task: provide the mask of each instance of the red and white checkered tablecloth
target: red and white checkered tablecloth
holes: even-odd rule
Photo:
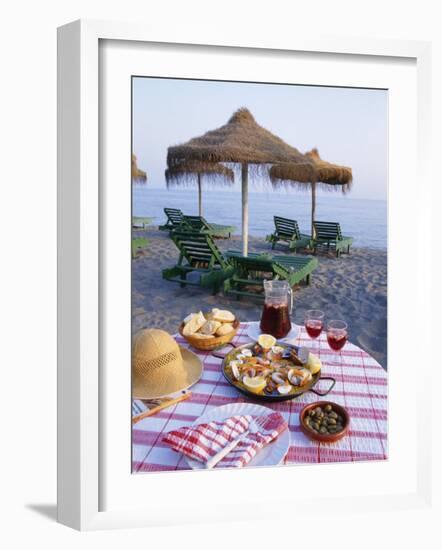
[[[318,340],[311,341],[303,327],[300,328],[296,344],[309,347],[313,353],[318,354],[318,341],[323,376],[331,376],[336,379],[336,384],[330,393],[324,398],[308,392],[292,400],[275,403],[255,402],[280,412],[288,422],[291,435],[291,445],[285,459],[285,464],[379,460],[387,459],[387,373],[371,356],[358,347],[348,342],[340,353],[330,351],[324,332]],[[183,457],[162,443],[163,433],[192,423],[211,408],[230,403],[253,401],[240,393],[226,381],[221,371],[222,360],[213,356],[208,352],[198,352],[205,368],[200,381],[191,388],[191,398],[140,421],[133,427],[132,448],[132,473],[144,472],[180,470],[190,469]],[[300,430],[299,413],[304,405],[322,399],[329,400],[345,406],[351,416],[351,428],[348,435],[336,443],[327,444],[311,441]],[[247,334],[247,323],[242,323],[233,343],[240,345],[251,341]],[[319,381],[316,387],[322,390],[327,388],[331,381]],[[177,335],[176,340],[183,346],[188,346],[184,339]]]

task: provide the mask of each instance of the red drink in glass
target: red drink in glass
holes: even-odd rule
[[[340,333],[328,332],[327,335],[327,340],[330,347],[332,350],[337,351],[341,350],[344,346],[347,340],[347,333]]]
[[[312,340],[317,339],[320,335],[322,331],[323,327],[324,312],[316,309],[307,310],[305,314],[304,323],[305,328],[309,336]],[[318,338],[318,347],[317,352],[319,357],[320,349],[320,343]]]
[[[321,333],[323,328],[323,324],[321,320],[316,320],[310,319],[305,321],[305,327],[307,332],[310,337],[314,339],[318,337]]]
[[[291,331],[291,324],[288,305],[264,304],[260,327],[262,332],[273,336],[278,339],[286,336]]]
[[[330,320],[327,325],[327,340],[329,345],[331,349],[335,351],[339,351],[343,348],[346,343],[347,339],[347,325],[345,321],[339,320]]]

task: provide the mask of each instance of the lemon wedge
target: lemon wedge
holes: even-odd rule
[[[266,334],[261,334],[258,339],[258,344],[264,349],[271,349],[276,343],[276,337],[275,339],[272,335]]]
[[[243,380],[244,385],[251,391],[255,393],[259,393],[260,392],[264,389],[266,385],[266,381],[264,377],[260,376],[251,377],[245,376]]]
[[[307,363],[305,366],[309,369],[312,374],[315,374],[321,370],[322,364],[320,358],[315,355],[311,353],[309,353]]]

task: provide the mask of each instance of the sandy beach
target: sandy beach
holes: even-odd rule
[[[305,310],[315,308],[323,310],[327,319],[344,319],[349,324],[349,340],[367,351],[386,369],[387,365],[387,251],[364,248],[352,248],[350,255],[343,255],[337,260],[334,255],[318,254],[319,267],[314,271],[311,286],[301,285],[295,288],[292,323],[303,324]],[[171,333],[176,333],[181,320],[189,313],[200,309],[204,311],[216,307],[233,310],[241,321],[259,321],[263,302],[243,298],[239,300],[221,294],[214,296],[207,290],[192,286],[182,288],[177,284],[162,279],[162,269],[173,266],[178,261],[178,251],[166,232],[162,232],[153,226],[133,233],[150,239],[148,247],[132,264],[132,301],[133,331],[148,327],[161,328]],[[271,252],[270,245],[262,238],[250,237],[249,250],[253,252]],[[241,244],[239,236],[228,240],[216,240],[220,250],[240,249]],[[287,253],[287,248],[281,245],[274,251],[280,254]]]

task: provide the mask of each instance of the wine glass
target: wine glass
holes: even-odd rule
[[[340,352],[345,345],[347,341],[347,330],[348,326],[346,322],[342,320],[330,320],[327,325],[327,338],[328,344],[331,349],[336,352]],[[341,355],[341,365],[342,363],[342,353]]]
[[[311,339],[315,339],[319,337],[323,329],[324,312],[320,310],[311,309],[313,310],[307,310],[305,314],[304,325],[306,330],[308,334]],[[318,342],[318,353],[319,355],[320,346],[319,339]]]

